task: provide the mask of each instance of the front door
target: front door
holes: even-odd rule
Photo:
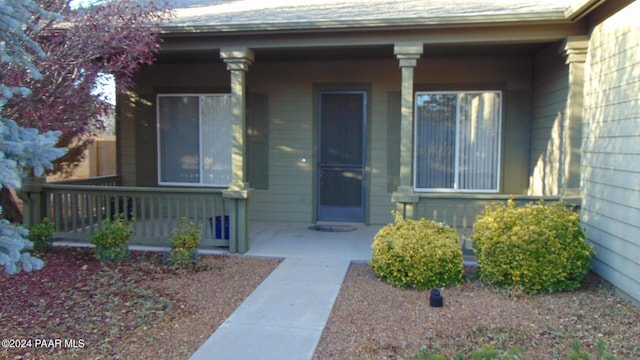
[[[366,91],[331,91],[319,93],[319,138],[318,173],[317,217],[319,221],[333,221],[360,222],[364,221],[365,197],[364,185],[365,169],[365,145]]]

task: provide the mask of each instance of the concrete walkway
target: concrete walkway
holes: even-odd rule
[[[274,360],[293,359],[311,359],[351,262],[365,262],[370,260],[372,239],[381,226],[353,225],[358,229],[348,232],[320,232],[307,229],[309,224],[252,223],[250,229],[250,249],[247,256],[284,258],[283,262],[274,270],[198,350],[191,356],[191,360],[212,359],[237,360],[248,359]]]

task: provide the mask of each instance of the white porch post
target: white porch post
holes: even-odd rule
[[[246,144],[245,140],[246,128],[246,72],[254,60],[253,51],[244,47],[239,48],[225,48],[220,51],[221,58],[227,64],[227,68],[231,73],[232,111],[232,179],[228,190],[224,192],[224,198],[236,199],[229,218],[234,224],[230,237],[229,251],[243,253],[248,252],[248,223],[247,208],[249,185],[246,180]]]
[[[401,97],[401,112],[400,135],[401,139],[400,150],[400,183],[396,192],[392,193],[392,202],[397,203],[397,209],[405,217],[411,218],[414,217],[414,208],[419,199],[418,195],[413,190],[413,154],[414,96],[414,69],[418,60],[423,52],[423,43],[403,43],[395,45],[394,52],[399,61],[399,65],[402,72]]]
[[[561,156],[559,187],[560,194],[564,196],[579,195],[580,183],[580,176],[582,130],[584,75],[585,65],[588,49],[589,40],[588,36],[574,36],[566,39],[560,50],[561,54],[566,58],[566,62],[569,66],[568,93],[565,115],[563,126]]]

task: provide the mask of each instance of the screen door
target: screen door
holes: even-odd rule
[[[318,207],[317,216],[319,221],[331,221],[360,222],[364,221],[364,208],[365,144],[364,140],[365,128],[366,91],[341,91],[339,92],[320,92],[319,97],[319,151],[317,172],[318,176]]]

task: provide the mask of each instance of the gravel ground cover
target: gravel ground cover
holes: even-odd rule
[[[104,265],[95,260],[92,249],[56,247],[52,253],[42,257],[47,263],[43,270],[10,276],[0,272],[0,339],[12,341],[13,347],[0,348],[0,359],[187,359],[278,264],[280,260],[271,260],[219,255],[199,257],[199,267],[191,271],[176,272],[163,265],[161,253],[133,252],[131,259],[120,265]],[[367,264],[356,264],[351,266],[313,359],[412,359],[424,347],[449,359],[460,353],[467,355],[484,344],[505,350],[515,345],[523,349],[522,359],[562,359],[577,339],[585,351],[592,352],[598,341],[604,341],[607,351],[620,359],[640,359],[640,308],[612,294],[597,276],[590,274],[581,288],[574,292],[534,296],[514,294],[485,285],[476,279],[474,269],[466,269],[464,285],[443,288],[444,306],[436,309],[429,306],[429,291],[399,289],[378,279]],[[31,341],[30,346],[17,340]]]
[[[471,268],[465,270],[466,282],[462,285],[440,289],[444,299],[444,307],[429,307],[430,292],[400,289],[378,279],[367,264],[353,264],[349,270],[315,354],[314,360],[339,359],[412,359],[424,346],[432,354],[441,354],[451,360],[459,353],[465,354],[465,359],[471,359],[470,353],[486,344],[505,351],[516,345],[522,349],[521,359],[564,359],[575,341],[580,341],[583,351],[592,353],[598,341],[603,341],[607,352],[619,359],[640,359],[640,309],[629,302],[613,295],[596,275],[590,274],[585,280],[581,288],[573,292],[531,296],[523,294],[513,294],[484,284],[476,279],[475,269]]]
[[[280,260],[271,260],[212,255],[200,256],[197,269],[177,272],[166,267],[162,261],[162,254],[155,252],[132,252],[131,259],[120,265],[105,265],[95,259],[93,249],[56,247],[51,253],[41,256],[46,264],[42,270],[14,275],[0,274],[0,337],[3,341],[0,358],[13,359],[187,359],[215,330],[278,264]]]

